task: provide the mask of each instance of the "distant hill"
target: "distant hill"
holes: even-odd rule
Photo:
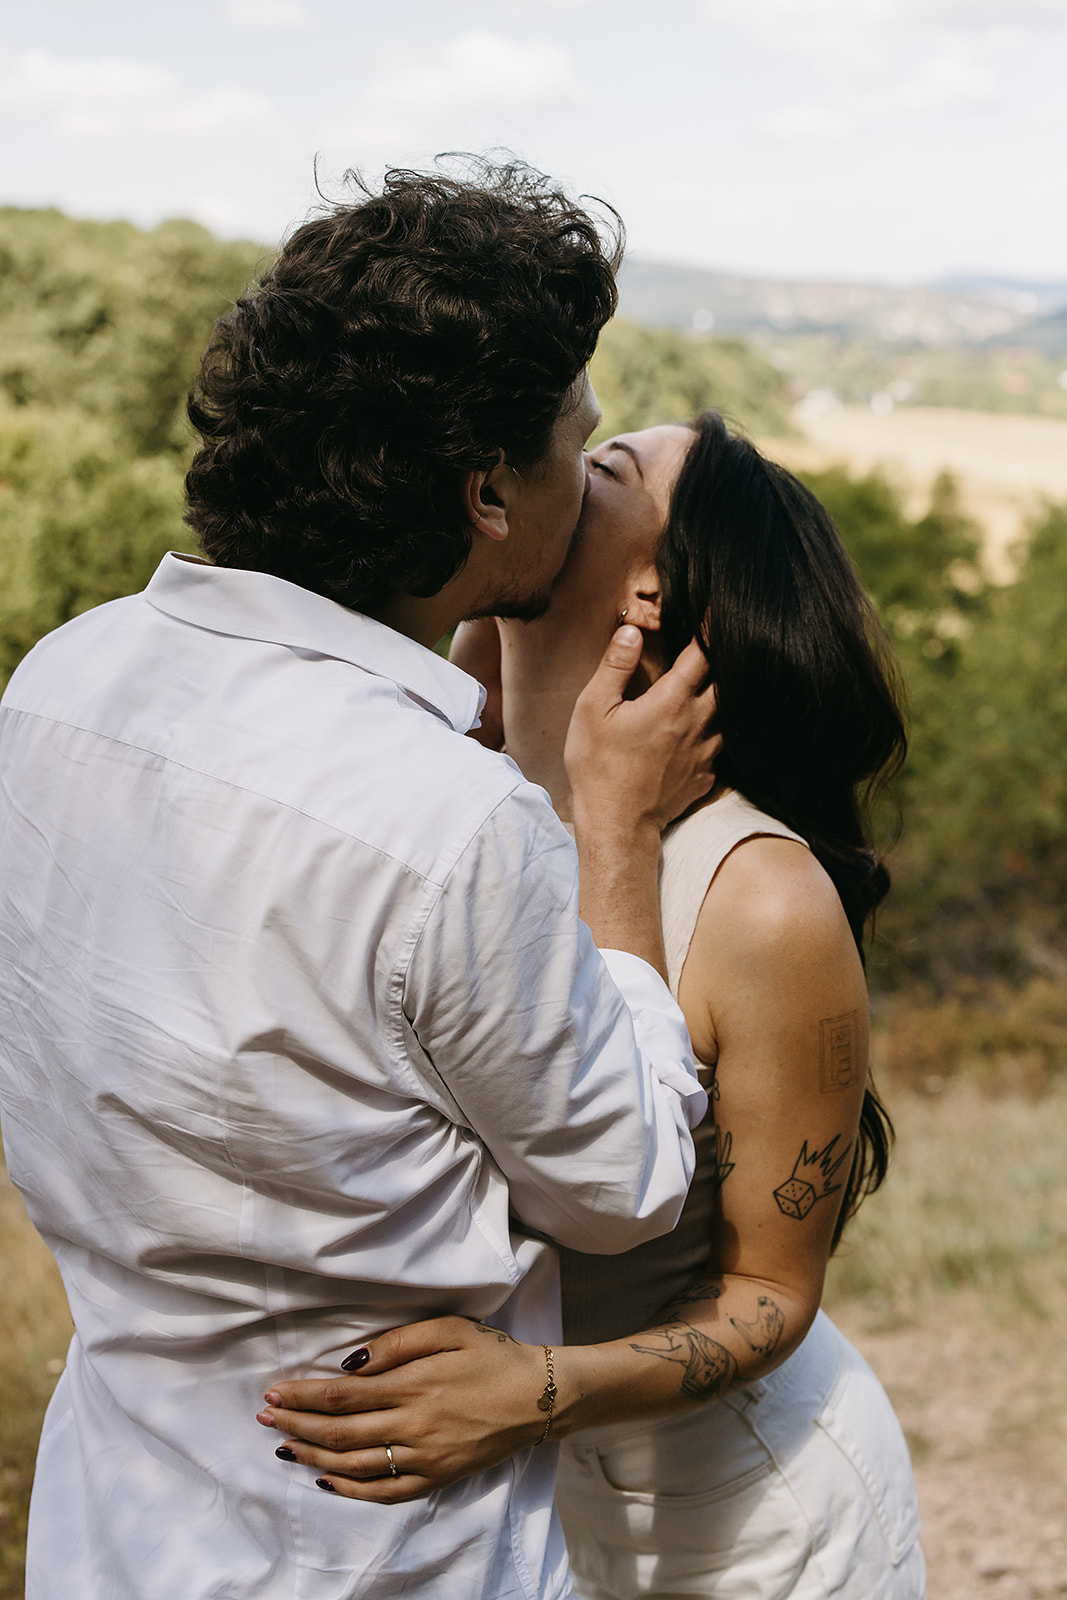
[[[1024,345],[1060,363],[1067,362],[1067,306],[1052,314],[1029,321],[1019,327],[1009,336],[1003,336],[997,343],[1019,346]]]
[[[1067,281],[1022,279],[973,274],[955,274],[934,281],[929,287],[954,295],[974,295],[1006,306],[1024,317],[1042,317],[1067,305]]]
[[[1031,328],[1052,339],[1058,312],[1067,315],[1067,282],[1042,282],[961,275],[932,284],[910,286],[768,279],[639,259],[629,257],[620,276],[621,313],[634,322],[696,331],[758,336],[832,335],[841,340],[927,347],[975,346],[993,340],[1029,345]]]

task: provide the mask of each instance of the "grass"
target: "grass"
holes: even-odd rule
[[[990,1300],[1046,1319],[1067,1298],[1067,1162],[1067,1085],[1061,1079],[1037,1097],[992,1093],[980,1082],[964,1078],[937,1081],[936,1093],[910,1091],[889,1097],[899,1138],[890,1177],[882,1192],[867,1200],[829,1269],[827,1303],[860,1299],[889,1317],[911,1317],[938,1295],[957,1290],[980,1290]]]
[[[957,1077],[982,1084],[992,1095],[1014,1092],[1024,1095],[1039,1094],[1067,1075],[1067,981],[1062,973],[1054,977],[1035,976],[1023,982],[1009,983],[1003,980],[960,978],[951,992],[936,998],[913,992],[884,998],[879,1005],[874,1040],[875,1069],[890,1082],[934,1094]]]

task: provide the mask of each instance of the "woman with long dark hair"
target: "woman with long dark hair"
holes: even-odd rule
[[[498,676],[508,754],[549,792],[564,821],[574,820],[563,752],[572,706],[620,619],[643,630],[645,677],[656,678],[695,635],[718,691],[717,726],[725,738],[713,792],[666,832],[660,885],[666,973],[688,1023],[712,1107],[698,1135],[698,1172],[674,1233],[616,1258],[561,1253],[565,1343],[541,1349],[455,1317],[388,1332],[348,1359],[351,1381],[279,1385],[261,1419],[293,1434],[282,1457],[317,1469],[323,1490],[393,1503],[484,1467],[551,1434],[564,1440],[558,1497],[579,1594],[586,1600],[678,1595],[916,1600],[925,1592],[914,1490],[905,1444],[885,1394],[865,1363],[819,1309],[826,1263],[848,1219],[885,1176],[893,1130],[868,1075],[864,935],[889,879],[870,839],[866,810],[873,793],[900,764],[905,744],[890,651],[827,512],[800,483],[709,412],[693,428],[661,427],[607,441],[589,455],[589,487],[578,535],[545,617],[533,623],[480,624],[456,642],[460,662]]]

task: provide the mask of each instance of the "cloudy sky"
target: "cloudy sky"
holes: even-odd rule
[[[78,215],[155,220],[189,214],[219,231],[274,242],[314,202],[313,163],[327,192],[349,165],[373,175],[387,164],[426,165],[438,150],[508,147],[579,189],[609,198],[625,214],[632,250],[647,257],[780,275],[916,281],[959,270],[1067,279],[1067,0],[441,0],[26,0],[0,6],[0,203],[59,206]]]

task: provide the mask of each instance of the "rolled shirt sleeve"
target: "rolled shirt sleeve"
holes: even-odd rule
[[[685,1022],[659,976],[641,959],[623,952],[600,953],[578,917],[577,852],[539,790],[524,784],[500,803],[457,860],[423,926],[405,975],[404,1009],[411,1028],[413,1069],[436,1076],[508,1180],[514,1212],[523,1223],[574,1249],[611,1255],[669,1231],[677,1220],[693,1171],[692,1129],[708,1103],[697,1082]]]

